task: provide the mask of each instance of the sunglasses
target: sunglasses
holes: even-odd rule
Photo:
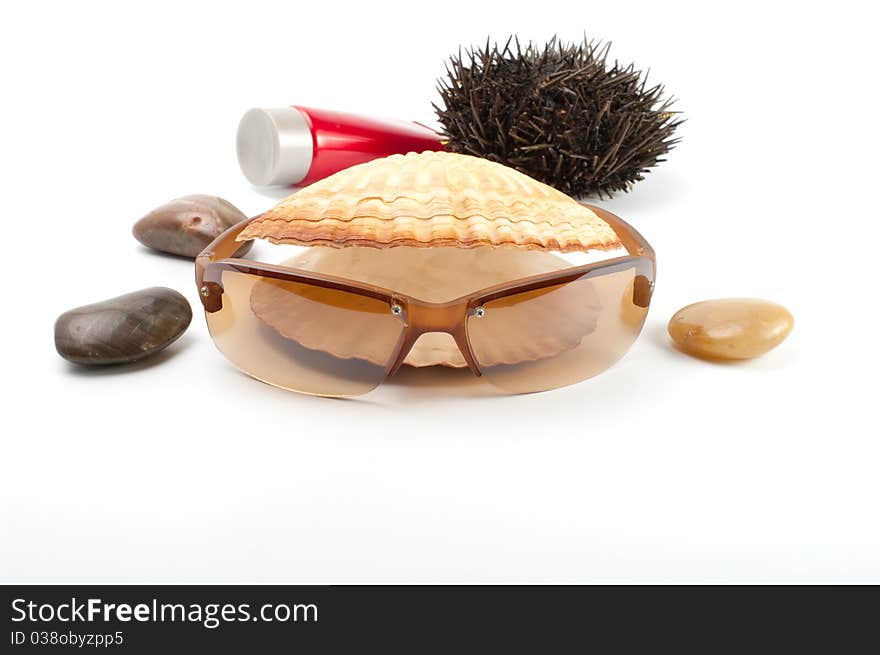
[[[654,251],[634,228],[604,209],[587,205],[616,232],[628,255],[497,284],[447,302],[430,302],[374,285],[304,270],[233,257],[243,244],[235,240],[251,219],[229,228],[196,258],[196,280],[211,336],[220,351],[242,371],[259,380],[289,390],[321,396],[346,397],[369,392],[398,370],[421,335],[443,332],[452,336],[471,372],[508,393],[525,393],[542,391],[577,383],[604,371],[627,352],[642,329],[652,297],[656,265]]]

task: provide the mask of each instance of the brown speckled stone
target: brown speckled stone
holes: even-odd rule
[[[137,240],[149,248],[176,255],[194,258],[219,235],[230,227],[246,219],[245,215],[230,203],[218,197],[206,195],[191,195],[175,199],[153,210],[138,221],[133,228],[133,234]],[[247,242],[235,255],[242,255],[250,248],[251,242]]]

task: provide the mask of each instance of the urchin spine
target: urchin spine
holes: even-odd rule
[[[646,77],[631,64],[627,66],[608,62],[609,44],[585,40],[579,44],[564,44],[554,38],[542,47],[530,43],[524,47],[512,36],[504,46],[486,44],[451,57],[446,66],[447,76],[437,84],[444,107],[434,106],[447,138],[449,151],[479,156],[508,165],[573,196],[606,195],[626,190],[659,162],[679,140],[673,134],[682,121],[672,107],[674,98],[665,98],[663,85],[648,86]]]

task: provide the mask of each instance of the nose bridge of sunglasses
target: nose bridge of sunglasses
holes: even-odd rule
[[[467,304],[458,302],[440,303],[433,303],[415,300],[407,301],[407,329],[414,335],[418,335],[433,332],[444,332],[453,334],[463,326],[467,316]]]
[[[466,335],[466,323],[470,309],[467,302],[432,303],[409,298],[405,300],[394,301],[396,307],[398,302],[406,306],[406,332],[403,345],[396,361],[390,370],[388,375],[393,375],[401,366],[412,348],[422,335],[434,333],[445,333],[451,335],[470,369],[475,375],[480,376],[481,372],[471,352]]]

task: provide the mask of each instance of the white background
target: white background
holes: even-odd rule
[[[268,3],[19,3],[5,6],[0,21],[2,76],[3,373],[0,580],[7,582],[627,582],[880,581],[880,449],[876,413],[878,275],[876,21],[864,3],[712,3],[450,2]],[[464,376],[410,372],[355,401],[334,401],[279,391],[240,374],[215,350],[198,311],[187,334],[165,354],[139,366],[83,371],[58,358],[51,341],[54,318],[69,308],[157,284],[179,289],[199,309],[191,263],[145,251],[129,234],[134,221],[156,205],[190,192],[222,195],[251,215],[267,209],[281,196],[252,189],[238,172],[233,146],[237,120],[250,106],[312,105],[433,123],[434,84],[449,53],[514,32],[524,39],[599,37],[613,41],[613,55],[646,69],[680,99],[683,143],[632,192],[601,203],[634,224],[655,245],[660,263],[657,290],[644,334],[624,360],[603,375],[574,387],[529,396],[487,397],[481,383]],[[785,344],[759,360],[735,365],[705,364],[669,348],[664,326],[673,312],[691,301],[724,296],[758,296],[782,302],[795,314],[796,328]]]

